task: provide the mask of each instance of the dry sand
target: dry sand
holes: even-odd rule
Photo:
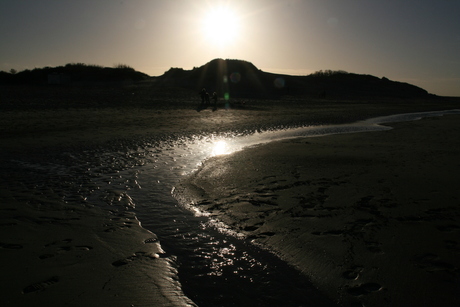
[[[266,247],[308,275],[317,286],[341,305],[390,306],[460,306],[460,193],[458,187],[460,168],[460,118],[454,115],[411,122],[391,124],[395,129],[383,132],[372,132],[287,140],[248,149],[229,155],[212,158],[197,172],[176,188],[177,197],[184,203],[193,203],[202,211],[209,212],[211,217],[228,225],[256,243]]]
[[[297,100],[280,103],[271,101],[249,101],[245,108],[223,109],[223,102],[215,113],[210,110],[195,111],[197,97],[166,99],[138,94],[136,87],[108,94],[106,89],[16,88],[1,88],[0,111],[0,257],[2,306],[153,306],[194,305],[182,292],[172,261],[164,256],[155,235],[143,228],[130,210],[102,210],[82,197],[87,186],[76,178],[49,178],[46,168],[27,172],[28,167],[51,165],[57,155],[65,151],[68,155],[85,150],[128,151],[146,142],[153,144],[155,140],[202,133],[224,133],[230,131],[249,131],[306,124],[349,122],[374,116],[416,111],[439,110],[458,107],[457,101],[427,102],[400,101],[380,103]],[[409,297],[407,291],[418,291],[412,296],[436,298],[432,293],[445,293],[449,300],[451,288],[458,284],[458,264],[452,255],[458,255],[458,216],[453,213],[452,203],[458,200],[449,188],[456,181],[446,182],[444,174],[426,182],[416,174],[440,171],[439,165],[445,165],[458,149],[454,130],[444,136],[441,131],[450,121],[433,119],[431,129],[412,123],[399,125],[431,146],[417,148],[435,151],[439,159],[432,158],[431,153],[402,155],[403,149],[411,144],[389,132],[353,135],[284,142],[281,146],[274,144],[210,161],[194,179],[196,184],[204,183],[210,205],[201,205],[217,217],[250,236],[258,243],[268,246],[309,275],[320,287],[344,302],[362,292],[367,293],[357,300],[402,302]],[[430,186],[414,196],[407,193],[418,186],[413,183],[403,190],[400,184],[410,178]],[[392,264],[399,254],[407,255],[407,268]],[[215,168],[214,183],[199,176]],[[232,165],[243,166],[248,169],[244,176],[236,174]],[[417,169],[419,165],[432,159],[431,168]],[[66,182],[79,186],[77,190],[67,189]],[[454,120],[450,120],[451,129],[458,129]],[[435,282],[429,286],[424,282],[434,277]],[[338,156],[331,151],[331,146],[337,146]],[[450,164],[449,170],[458,169],[458,164]],[[16,162],[26,163],[19,171]],[[406,269],[406,279],[401,278],[402,269]],[[370,179],[383,181],[373,186]],[[407,204],[416,204],[418,209],[409,208]],[[376,166],[383,174],[370,170]],[[390,152],[399,159],[387,158]],[[440,149],[441,141],[449,151]]]

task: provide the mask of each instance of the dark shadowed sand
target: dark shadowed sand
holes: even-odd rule
[[[111,89],[11,88],[1,87],[0,138],[0,264],[2,284],[0,291],[3,306],[138,306],[174,306],[195,305],[182,292],[175,265],[165,256],[156,235],[142,227],[131,210],[104,210],[81,196],[95,188],[79,179],[83,171],[74,167],[71,154],[85,152],[131,152],[143,144],[190,135],[233,132],[246,132],[281,127],[350,122],[376,116],[400,113],[459,108],[456,100],[428,101],[321,101],[294,99],[283,101],[247,101],[245,107],[220,105],[216,112],[209,109],[196,112],[198,97],[183,95],[179,98],[157,97],[136,88]],[[344,303],[359,301],[372,306],[424,304],[432,306],[458,304],[459,228],[457,177],[459,168],[458,117],[450,116],[394,125],[396,129],[388,132],[366,133],[284,141],[209,160],[183,187],[198,186],[204,195],[181,194],[218,219],[246,235],[251,240],[268,248],[309,276],[314,283],[334,299]],[[122,194],[109,196],[121,207],[129,207],[129,198]],[[47,168],[65,167],[66,176],[49,177]],[[59,165],[53,164],[63,152],[69,160]]]
[[[297,139],[276,142],[208,160],[200,170],[188,179],[176,190],[181,201],[195,204],[199,209],[210,213],[211,217],[228,225],[254,242],[271,250],[309,276],[311,280],[340,304],[348,305],[361,303],[366,306],[458,306],[460,302],[460,236],[460,192],[458,188],[460,168],[460,117],[454,115],[411,122],[392,124],[393,130]]]

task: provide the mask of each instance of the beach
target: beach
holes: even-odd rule
[[[183,182],[178,193],[182,202],[192,203],[201,210],[210,214],[211,218],[223,222],[257,244],[269,249],[300,270],[340,305],[349,306],[454,306],[460,304],[459,287],[460,246],[458,240],[460,225],[458,178],[460,167],[459,117],[454,115],[417,121],[391,124],[393,130],[286,140],[276,142],[208,160],[198,172]]]
[[[197,111],[198,97],[186,93],[176,97],[156,96],[142,87],[90,89],[33,88],[24,93],[24,88],[2,88],[0,189],[2,200],[0,207],[0,251],[3,287],[0,291],[5,306],[101,306],[192,306],[196,304],[182,290],[178,261],[163,246],[153,229],[145,229],[134,212],[130,191],[146,189],[137,177],[143,166],[155,163],[156,144],[181,138],[204,135],[247,134],[273,129],[354,122],[371,117],[401,113],[459,108],[457,100],[425,101],[332,101],[289,99],[282,102],[274,100],[250,100],[233,104],[220,101],[217,110],[208,109]],[[459,167],[458,116],[443,116],[414,122],[391,124],[394,130],[288,140],[251,148],[229,155],[210,158],[199,170],[175,185],[176,196],[182,204],[192,204],[246,237],[248,241],[271,251],[306,275],[319,290],[341,305],[364,303],[371,306],[424,304],[428,306],[458,304],[459,300],[455,293],[458,288],[458,193],[455,186]]]

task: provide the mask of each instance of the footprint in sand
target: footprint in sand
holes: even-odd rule
[[[413,262],[414,260],[416,266],[425,270],[428,272],[434,272],[441,271],[454,272],[458,270],[455,266],[449,263],[442,260],[441,259],[438,255],[430,253],[425,253],[427,254],[418,255],[414,257],[413,258]]]
[[[263,224],[264,226],[264,222],[258,222],[260,223],[256,223],[252,225],[247,225],[243,227],[240,228],[244,231],[251,232],[255,231],[261,227]]]
[[[23,247],[23,246],[19,244],[15,244],[5,243],[0,242],[0,248],[11,249],[22,249]]]
[[[370,252],[378,254],[383,254],[383,252],[380,246],[382,245],[378,242],[368,241],[364,241],[365,246]]]
[[[48,287],[54,284],[55,284],[59,281],[59,277],[55,276],[52,277],[48,279],[37,283],[35,283],[30,285],[24,288],[22,292],[24,294],[26,294],[44,290]]]
[[[144,241],[145,244],[153,243],[157,243],[158,241],[158,239],[154,237],[150,238],[149,238],[145,240]]]
[[[445,232],[449,232],[458,231],[460,228],[460,226],[453,224],[450,224],[446,225],[440,225],[436,227],[439,231]]]
[[[446,240],[444,241],[445,245],[445,248],[451,251],[456,252],[460,252],[460,246],[457,241],[451,240]]]
[[[62,244],[67,244],[73,241],[71,240],[73,239],[68,238],[70,239],[66,239],[55,241],[54,241],[45,245],[45,247],[46,247]]]
[[[362,273],[363,268],[358,266],[355,266],[347,270],[342,273],[342,277],[349,280],[356,280],[359,278],[361,271]]]
[[[4,223],[0,223],[0,227],[10,227],[15,226],[18,224],[15,222],[6,222]]]
[[[327,235],[336,236],[340,236],[344,234],[344,231],[342,230],[329,230],[327,231],[322,232],[318,231],[312,232],[313,235]]]
[[[383,288],[382,287],[380,284],[376,283],[367,283],[363,284],[347,289],[347,292],[354,296],[359,296],[368,294],[379,291]]]
[[[117,215],[119,216],[109,219],[113,222],[102,225],[107,228],[103,231],[108,232],[113,232],[115,231],[133,227],[136,223],[137,222],[133,221],[135,219],[131,216],[129,216],[122,214]]]
[[[277,233],[268,231],[267,232],[263,232],[257,235],[262,236],[268,236],[270,237],[275,235]]]
[[[131,262],[134,261],[144,259],[155,259],[160,258],[160,255],[155,253],[156,254],[151,254],[144,252],[136,252],[135,254],[131,256],[124,259],[121,259],[113,262],[112,265],[115,267],[120,267],[126,265]]]
[[[104,232],[114,232],[118,230],[121,230],[125,228],[131,228],[133,223],[134,222],[122,222],[124,223],[112,224],[105,224],[104,227],[109,227],[105,229]]]
[[[74,245],[76,246],[67,245],[73,241],[72,239],[65,239],[58,241],[54,241],[45,245],[45,248],[50,249],[50,248],[54,249],[52,253],[46,253],[39,256],[39,259],[45,260],[44,259],[52,258],[61,254],[72,251],[88,251],[93,249],[94,248],[90,246],[80,245]],[[62,244],[67,244],[65,245],[60,245]]]

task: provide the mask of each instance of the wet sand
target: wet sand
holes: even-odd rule
[[[88,199],[99,188],[84,178],[84,170],[71,165],[62,166],[62,161],[51,160],[36,162],[26,162],[20,157],[16,157],[21,160],[11,160],[1,165],[0,190],[1,199],[0,206],[0,268],[2,272],[0,294],[3,306],[184,306],[195,306],[182,292],[175,265],[170,258],[163,257],[164,252],[156,235],[142,227],[131,209],[131,200],[126,194],[113,192],[105,195],[105,199]],[[111,166],[105,163],[102,167],[110,170]],[[107,203],[105,208],[100,207],[100,203]],[[39,159],[35,154],[33,160]]]
[[[218,221],[222,221],[254,242],[272,251],[309,276],[318,287],[341,305],[390,306],[456,306],[460,304],[459,286],[460,246],[460,216],[458,183],[460,170],[460,118],[455,115],[391,124],[394,129],[388,131],[359,133],[280,141],[209,159],[198,172],[182,182],[176,189],[177,197],[184,203],[192,203]]]
[[[112,201],[118,204],[115,211],[98,208],[94,200],[85,197],[95,188],[78,178],[85,170],[75,169],[71,154],[85,152],[133,152],[139,147],[180,136],[212,133],[241,132],[324,123],[343,123],[379,115],[454,108],[459,104],[455,101],[429,102],[398,101],[381,103],[296,100],[286,104],[275,101],[249,101],[244,108],[236,107],[225,108],[223,101],[216,112],[208,109],[196,112],[197,97],[165,98],[145,95],[131,88],[115,93],[89,93],[64,89],[40,91],[22,88],[11,94],[2,87],[0,122],[0,173],[0,254],[3,286],[0,290],[3,306],[34,305],[60,306],[103,305],[117,306],[146,305],[176,306],[193,304],[181,291],[174,263],[164,255],[156,236],[142,227],[129,208],[129,200],[123,195],[111,195]],[[272,212],[264,208],[279,199],[283,182],[275,172],[288,151],[275,145],[278,153],[271,158],[277,167],[264,170],[264,176],[254,178],[254,182],[262,180],[262,185],[253,190],[234,191],[243,205],[248,203],[252,194],[263,200],[273,199],[256,206],[268,216],[263,219],[250,212],[258,222],[234,220],[232,211],[246,216],[245,210],[219,209],[219,217],[237,229],[242,229],[256,242],[274,248],[282,258],[299,267],[317,283],[334,295],[337,286],[348,285],[351,291],[369,291],[377,295],[391,292],[376,291],[377,285],[390,289],[390,281],[369,277],[351,280],[355,270],[362,276],[368,273],[366,260],[335,260],[341,267],[340,272],[351,271],[345,284],[341,278],[306,270],[301,260],[321,249],[348,250],[345,243],[334,245],[337,239],[353,240],[349,229],[340,234],[339,225],[322,229],[320,224],[303,232],[307,241],[315,239],[308,253],[294,252],[297,238],[292,237],[282,224],[310,218],[303,208],[290,220],[280,219],[278,226],[271,226],[270,215],[284,217],[291,208],[279,208]],[[310,199],[315,199],[322,206],[321,201],[329,188],[322,169],[308,179],[302,179],[306,172],[282,173],[282,179],[291,182],[309,180],[310,192],[297,198],[297,191],[287,187],[282,197],[293,198],[311,207]],[[430,274],[456,274],[458,265],[434,248],[419,253],[414,271]],[[361,219],[362,228],[372,228],[375,221],[373,208],[382,198],[377,188],[369,186],[363,201],[362,216],[346,215],[350,222]],[[439,224],[441,234],[456,234],[458,222]],[[294,152],[300,152],[310,145],[289,141],[282,146],[295,146]],[[452,251],[457,250],[457,239],[441,239]],[[222,197],[215,201],[225,207],[231,203],[223,190]],[[326,272],[335,272],[329,260],[318,266]],[[67,175],[61,176],[58,169],[50,179],[49,168],[63,167]],[[330,158],[323,166],[324,170],[343,161]],[[342,170],[342,177],[358,176],[350,168]],[[297,167],[297,160],[290,158],[282,166]],[[108,172],[116,169],[104,161],[100,167]],[[432,269],[432,263],[447,265],[447,270]],[[388,198],[399,204],[404,199],[398,194]],[[220,169],[218,159],[205,164]],[[324,142],[328,152],[327,137],[313,142]],[[365,242],[386,242],[373,237]],[[64,154],[70,161],[56,162]],[[360,194],[347,195],[355,202]],[[430,213],[437,215],[449,214],[441,210]],[[400,225],[421,223],[407,220]],[[409,210],[403,217],[417,215]],[[258,153],[266,159],[266,149]],[[364,281],[370,283],[352,290]],[[346,193],[335,192],[335,199]],[[360,148],[364,157],[367,149]],[[426,202],[423,197],[418,199],[422,204]],[[314,257],[309,257],[310,261],[319,261]],[[235,180],[234,175],[224,180]]]
[[[460,103],[458,98],[444,98],[419,100],[401,99],[388,99],[384,100],[372,99],[356,101],[327,100],[297,97],[286,97],[281,100],[220,100],[216,112],[209,108],[197,112],[199,105],[199,98],[197,94],[178,90],[158,93],[147,85],[118,88],[103,87],[99,88],[89,87],[42,87],[0,86],[0,139],[3,152],[12,152],[15,156],[31,149],[35,151],[78,150],[101,146],[124,147],[128,146],[135,147],[141,142],[201,134],[237,132],[250,132],[278,128],[283,128],[307,125],[349,123],[373,117],[403,113],[453,109],[458,108]]]

